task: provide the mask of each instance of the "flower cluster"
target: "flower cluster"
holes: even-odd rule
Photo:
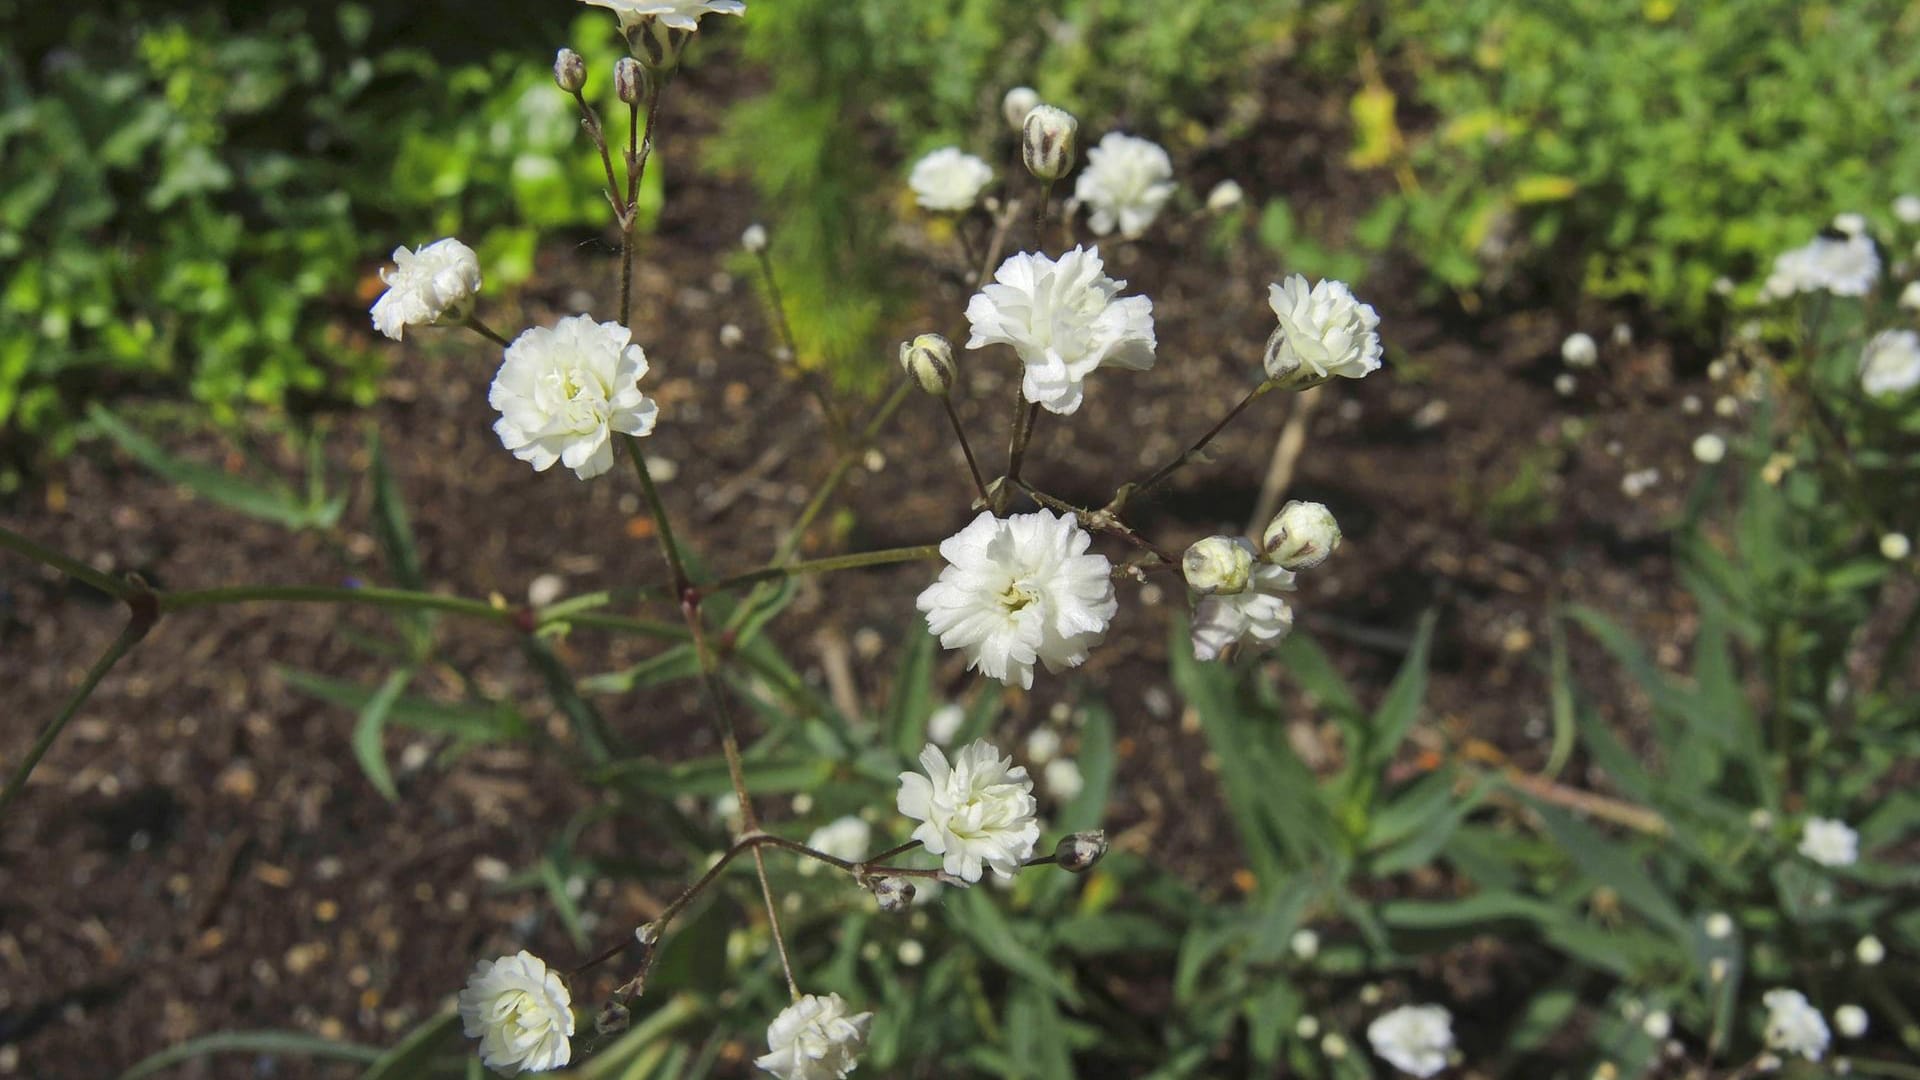
[[[382,270],[380,276],[389,289],[372,305],[371,314],[375,330],[394,340],[402,340],[405,328],[434,325],[463,318],[471,309],[482,282],[477,253],[457,239],[447,238],[422,246],[417,252],[401,245],[393,253],[394,268]]]
[[[1016,766],[990,744],[981,739],[960,750],[950,763],[939,747],[928,743],[919,757],[924,773],[902,773],[897,805],[901,814],[921,822],[911,835],[932,854],[942,856],[944,872],[970,883],[979,881],[985,868],[1009,880],[1033,854],[1039,836],[1032,782],[1024,767]]]
[[[1829,1046],[1831,1035],[1824,1017],[1799,991],[1788,989],[1772,989],[1763,994],[1762,1001],[1768,1011],[1765,1026],[1765,1040],[1769,1048],[1785,1053],[1798,1055],[1812,1061],[1820,1061]]]
[[[1781,300],[1794,294],[1825,291],[1837,296],[1856,297],[1867,295],[1880,276],[1881,262],[1872,239],[1863,232],[1857,231],[1837,238],[1821,236],[1801,247],[1790,250],[1776,257],[1772,271],[1763,286],[1763,296]]]
[[[550,971],[541,959],[524,950],[514,955],[479,961],[456,1002],[465,1035],[479,1039],[481,1062],[509,1077],[524,1071],[546,1071],[566,1065],[571,1059],[570,1039],[575,1030],[570,994],[557,973]]]
[[[865,1049],[873,1016],[872,1012],[849,1014],[848,1006],[837,993],[824,996],[804,995],[779,1013],[766,1032],[770,1052],[754,1060],[757,1067],[784,1080],[840,1080],[856,1070],[860,1053]]]
[[[1196,594],[1190,637],[1197,660],[1210,661],[1220,658],[1228,647],[1248,637],[1259,643],[1277,642],[1292,628],[1293,612],[1282,594],[1294,591],[1296,572],[1318,566],[1338,547],[1342,536],[1336,520],[1323,504],[1295,500],[1286,504],[1266,528],[1259,548],[1242,538],[1219,536],[1207,538],[1190,547],[1183,567],[1189,588]]]
[[[1367,1031],[1369,1042],[1377,1055],[1399,1070],[1417,1077],[1431,1077],[1446,1068],[1454,1043],[1449,1010],[1437,1005],[1405,1005],[1379,1016],[1369,1024]]]
[[[1024,366],[1022,390],[1027,400],[1057,414],[1073,414],[1084,401],[1083,380],[1102,366],[1145,371],[1154,366],[1156,342],[1151,301],[1143,297],[1119,297],[1127,282],[1107,277],[1098,249],[1075,248],[1055,260],[1039,253],[1021,253],[1008,258],[995,272],[995,280],[971,299],[965,312],[972,331],[966,348],[979,349],[999,343],[1013,348]]]
[[[1138,239],[1152,225],[1176,189],[1171,179],[1173,172],[1169,156],[1163,148],[1148,140],[1116,132],[1107,135],[1087,153],[1087,166],[1077,181],[1074,197],[1090,209],[1088,224],[1095,234],[1104,237],[1117,230],[1127,239]]]
[[[929,153],[913,166],[908,182],[921,208],[941,212],[962,212],[973,208],[985,187],[993,180],[993,170],[986,162],[955,147],[946,147]]]

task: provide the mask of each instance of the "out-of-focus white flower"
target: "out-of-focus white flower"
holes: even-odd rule
[[[1206,200],[1206,208],[1209,212],[1220,214],[1239,206],[1244,200],[1244,190],[1238,182],[1231,179],[1221,181],[1210,190]]]
[[[1862,965],[1871,967],[1878,965],[1885,960],[1886,952],[1884,945],[1877,936],[1869,934],[1862,937],[1856,944],[1855,953],[1856,958]]]
[[[1704,931],[1709,938],[1716,940],[1722,940],[1728,938],[1734,931],[1734,923],[1731,917],[1725,912],[1713,912],[1707,916],[1704,922]]]
[[[1319,1034],[1321,1029],[1319,1020],[1311,1014],[1306,1014],[1299,1017],[1294,1028],[1296,1036],[1304,1040],[1309,1040],[1314,1038]]]
[[[916,967],[923,963],[926,957],[926,951],[924,945],[916,940],[910,938],[902,941],[897,947],[896,955],[899,962],[905,967]]]
[[[1911,311],[1920,311],[1920,281],[1914,281],[1909,283],[1904,287],[1898,300],[1898,306]]]
[[[1266,560],[1289,570],[1295,571],[1317,567],[1339,547],[1343,537],[1336,519],[1324,504],[1308,501],[1292,500],[1285,504],[1263,532],[1262,546]]]
[[[1808,819],[1804,826],[1798,850],[1805,857],[1826,867],[1854,865],[1858,856],[1858,837],[1854,830],[1838,820],[1814,817]]]
[[[1243,592],[1248,588],[1257,552],[1252,544],[1241,538],[1214,535],[1195,542],[1184,553],[1181,564],[1184,577],[1189,587],[1198,595],[1231,595]]]
[[[822,997],[808,994],[782,1010],[769,1027],[767,1035],[770,1052],[756,1059],[755,1066],[785,1080],[842,1080],[857,1068],[859,1056],[865,1049],[873,1016],[871,1011],[850,1015],[847,1004],[837,993]]]
[[[1126,282],[1106,277],[1098,249],[1073,248],[1056,261],[1038,253],[1017,253],[997,269],[994,280],[971,298],[966,312],[971,328],[969,350],[1000,343],[1013,347],[1024,365],[1023,391],[1027,399],[1061,415],[1076,412],[1083,400],[1083,380],[1099,367],[1118,367],[1142,371],[1152,368],[1156,343],[1151,301],[1144,297],[1118,297]]]
[[[1349,1051],[1348,1043],[1339,1032],[1328,1032],[1322,1039],[1320,1044],[1321,1052],[1330,1059],[1335,1060],[1343,1059]]]
[[[924,773],[902,772],[897,802],[900,813],[921,823],[911,835],[933,854],[943,857],[943,870],[968,882],[978,882],[986,868],[1003,878],[1011,878],[1032,855],[1039,836],[1032,782],[1025,768],[1016,766],[986,740],[978,740],[957,752],[951,764],[939,747],[928,744],[919,756]]]
[[[1774,828],[1775,818],[1771,811],[1764,807],[1757,807],[1748,814],[1748,823],[1750,828],[1757,832],[1769,832]]]
[[[1892,204],[1892,208],[1894,215],[1901,223],[1911,225],[1920,224],[1920,197],[1912,194],[1903,194],[1895,199]]]
[[[1860,1006],[1853,1004],[1843,1004],[1836,1008],[1834,1016],[1834,1026],[1842,1036],[1849,1038],[1858,1038],[1864,1035],[1869,1027],[1869,1018],[1867,1012]]]
[[[1565,337],[1561,347],[1561,355],[1567,366],[1577,368],[1590,368],[1596,364],[1598,357],[1598,345],[1588,333],[1577,331]]]
[[[1281,567],[1263,562],[1254,568],[1248,589],[1238,594],[1205,596],[1199,599],[1194,608],[1190,636],[1196,659],[1207,662],[1218,659],[1227,647],[1248,636],[1261,643],[1276,642],[1292,628],[1293,612],[1281,594],[1294,589],[1295,574]]]
[[[926,738],[937,744],[944,746],[954,738],[965,723],[966,715],[964,708],[956,703],[947,703],[935,709],[929,717],[926,729]]]
[[[1800,992],[1789,989],[1773,989],[1765,993],[1762,1000],[1768,1011],[1765,1033],[1766,1044],[1770,1049],[1819,1061],[1829,1045],[1830,1033],[1824,1017]]]
[[[1642,1021],[1641,1026],[1645,1034],[1656,1040],[1662,1040],[1668,1037],[1672,1031],[1672,1019],[1670,1014],[1664,1010],[1653,1010],[1646,1015]]]
[[[1847,236],[1856,236],[1864,234],[1867,230],[1868,224],[1866,217],[1862,214],[1855,212],[1842,212],[1834,217],[1831,223],[1833,229]]]
[[[1555,376],[1553,383],[1553,388],[1558,395],[1564,397],[1571,397],[1577,391],[1578,385],[1576,377],[1572,373],[1563,372]]]
[[[943,212],[963,212],[974,206],[981,192],[993,180],[993,170],[986,162],[955,147],[945,147],[926,154],[913,165],[909,178],[909,185],[915,194],[918,205],[924,209]]]
[[[1911,541],[1904,533],[1890,532],[1883,535],[1879,541],[1879,550],[1883,557],[1890,561],[1902,561],[1910,555],[1912,550]]]
[[[1265,356],[1265,367],[1270,379],[1293,377],[1309,368],[1316,377],[1362,378],[1381,366],[1382,347],[1376,330],[1379,320],[1372,306],[1358,302],[1346,284],[1326,279],[1309,287],[1306,277],[1296,274],[1270,287],[1269,302],[1280,323]]]
[[[1399,1070],[1417,1077],[1433,1076],[1445,1068],[1454,1043],[1450,1013],[1443,1007],[1434,1005],[1399,1007],[1373,1020],[1367,1030],[1369,1041],[1375,1053]]]
[[[768,233],[764,226],[756,223],[748,226],[743,232],[741,238],[741,246],[749,252],[757,254],[763,252],[767,249],[769,241]]]
[[[1880,275],[1881,263],[1871,239],[1862,234],[1839,239],[1821,236],[1802,247],[1789,250],[1776,257],[1772,271],[1763,288],[1763,295],[1777,299],[1804,292],[1825,291],[1842,296],[1862,296],[1870,291]]]
[[[826,824],[815,830],[806,841],[806,846],[849,862],[856,862],[866,857],[870,850],[871,826],[858,816],[846,815]],[[801,874],[810,876],[818,872],[824,864],[814,859],[802,857],[798,865]]]
[[[1717,464],[1724,459],[1727,448],[1724,438],[1714,433],[1709,432],[1698,436],[1691,445],[1694,458],[1704,464]]]
[[[401,245],[392,254],[394,266],[379,273],[388,288],[371,307],[372,322],[377,331],[394,340],[402,340],[406,327],[431,325],[464,318],[472,309],[473,301],[483,282],[476,253],[456,238],[445,238],[423,246],[417,252]]]
[[[510,343],[490,391],[488,403],[502,415],[493,428],[506,448],[541,472],[561,462],[584,481],[610,470],[614,460],[612,434],[645,436],[654,429],[658,407],[637,386],[650,367],[642,348],[631,342],[631,331],[615,322],[597,323],[589,315],[564,318],[552,328],[531,328]]]
[[[1888,396],[1906,392],[1920,384],[1920,334],[1909,330],[1887,330],[1874,335],[1863,349],[1859,367],[1859,375],[1863,391],[1874,396]]]
[[[456,1002],[466,1037],[480,1039],[481,1062],[504,1075],[550,1070],[566,1065],[571,1058],[570,1039],[575,1030],[570,994],[557,973],[550,971],[541,959],[523,950],[514,955],[478,962]]]
[[[744,15],[746,8],[745,0],[582,0],[583,3],[612,10],[619,18],[623,32],[649,18],[656,18],[660,25],[668,29],[690,31],[697,31],[700,18],[705,14]]]
[[[1063,740],[1057,731],[1047,726],[1040,726],[1030,733],[1025,743],[1025,753],[1028,760],[1035,765],[1043,765],[1055,758],[1061,750]]]
[[[1040,96],[1033,88],[1025,86],[1017,86],[1007,92],[1002,101],[1002,114],[1011,129],[1017,132],[1022,130],[1026,116],[1041,104]]]
[[[1088,165],[1076,182],[1075,198],[1090,208],[1089,225],[1096,235],[1106,236],[1118,229],[1127,239],[1137,239],[1150,227],[1174,192],[1171,161],[1164,149],[1149,140],[1116,132],[1108,134],[1088,152]]]
[[[1071,802],[1084,788],[1085,780],[1081,769],[1072,758],[1056,758],[1045,765],[1042,772],[1042,780],[1050,797],[1060,803]]]
[[[1068,173],[1074,164],[1078,123],[1074,116],[1054,106],[1041,104],[1029,110],[1021,123],[1023,163],[1032,175],[1049,185]]]
[[[1309,928],[1300,928],[1290,936],[1289,947],[1294,956],[1301,961],[1310,961],[1316,957],[1320,946],[1320,939],[1318,933]]]

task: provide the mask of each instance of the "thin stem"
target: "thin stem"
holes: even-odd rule
[[[879,408],[856,440],[843,451],[778,546],[769,565],[782,565],[797,551],[807,531],[866,447],[905,401],[914,384],[910,378],[903,378],[893,393]]]
[[[1108,510],[1089,510],[1060,499],[1021,481],[1018,487],[1040,504],[1058,512],[1075,516],[1082,527],[1118,536],[1151,555],[1162,563],[1176,565],[1180,562],[1177,557],[1140,535]]]
[[[1019,219],[1021,204],[1018,199],[1010,199],[996,223],[978,274],[978,282],[983,285],[989,280],[996,269],[1000,254],[1004,249],[1007,237],[1013,222]]]
[[[805,575],[871,567],[931,559],[939,556],[939,547],[936,543],[857,553],[766,567],[720,580],[709,585],[700,586],[702,591],[722,591],[763,582]]]
[[[29,777],[69,722],[91,695],[109,671],[146,636],[162,614],[153,594],[134,584],[127,598],[130,610],[129,621],[91,667],[60,713],[43,729],[0,791],[0,818],[4,818],[7,811],[23,790]]]
[[[883,863],[887,860],[916,849],[920,847],[922,842],[918,840],[910,840],[862,860],[862,864],[869,867]]]
[[[573,94],[582,116],[582,123],[596,147],[604,167],[606,183],[606,197],[617,215],[622,213],[611,155],[599,117],[580,90]]]
[[[1003,515],[1011,499],[1012,489],[1019,483],[1021,470],[1040,407],[1027,401],[1023,388],[1017,388],[1010,441],[1007,472],[1003,482],[996,488],[993,511],[997,515]]]
[[[99,571],[75,559],[45,547],[22,535],[4,527],[0,527],[0,548],[16,552],[59,571],[111,597],[129,602],[140,591],[137,587]]]
[[[434,610],[470,616],[505,623],[513,619],[513,609],[494,606],[484,601],[415,591],[383,588],[297,586],[236,586],[157,593],[160,611],[171,612],[211,606],[259,602],[286,603],[335,603]]]
[[[1147,493],[1162,483],[1177,470],[1192,460],[1256,399],[1275,388],[1272,382],[1262,382],[1251,390],[1187,450],[1139,483],[1124,486],[1107,508],[1118,513],[1131,497]]]
[[[476,316],[469,313],[462,325],[494,343],[503,347],[507,347],[511,344],[509,340],[489,327]]]
[[[634,232],[637,222],[638,193],[655,141],[659,111],[665,88],[664,80],[656,86],[650,76],[644,139],[640,131],[638,105],[630,105],[629,144],[626,159],[628,178],[627,195],[620,220],[622,231],[622,268],[619,324],[628,326],[631,310],[631,290],[634,249]]]
[[[942,396],[941,401],[954,433],[962,450],[972,479],[982,502],[987,502],[989,498],[986,485],[960,421],[949,397]]]
[[[778,915],[778,905],[772,890],[770,879],[766,872],[764,854],[760,847],[753,848],[753,856],[772,935],[792,1000],[798,1001],[801,995],[793,970],[788,948]]]
[[[1034,215],[1034,241],[1036,250],[1044,253],[1046,247],[1044,237],[1051,199],[1052,181],[1044,181],[1041,185],[1041,189]]]
[[[800,368],[798,343],[787,313],[783,294],[779,286],[769,250],[763,248],[755,253],[773,313],[774,323],[788,359],[801,373],[801,380],[818,405],[836,443],[843,441],[846,433],[845,420],[818,375]]]
[[[670,522],[637,437],[625,435],[624,440],[642,486],[643,494],[656,527],[655,531],[671,574],[674,592],[677,596],[684,594],[690,583]]]

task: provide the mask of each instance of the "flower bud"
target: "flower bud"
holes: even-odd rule
[[[1002,113],[1010,128],[1017,132],[1024,130],[1024,123],[1028,114],[1042,103],[1038,94],[1032,87],[1018,86],[1008,91],[1002,101]]]
[[[1092,868],[1108,851],[1108,841],[1104,830],[1091,830],[1070,834],[1058,842],[1053,858],[1059,867],[1072,873],[1082,873]]]
[[[1266,560],[1289,570],[1308,569],[1319,565],[1338,547],[1342,539],[1340,527],[1328,508],[1319,503],[1294,500],[1285,504],[1263,533],[1263,547]]]
[[[1236,181],[1229,179],[1219,182],[1210,192],[1206,201],[1206,210],[1219,215],[1238,206],[1244,201],[1244,191]]]
[[[614,70],[614,82],[617,96],[620,101],[631,106],[637,106],[643,101],[645,90],[645,73],[639,61],[630,56],[621,58],[616,64]]]
[[[663,19],[645,15],[638,23],[627,28],[627,37],[630,50],[650,71],[669,72],[678,66],[682,49],[692,36],[692,31],[672,28]]]
[[[1233,537],[1213,536],[1196,542],[1188,548],[1182,560],[1183,573],[1190,588],[1200,595],[1230,595],[1244,592],[1250,582],[1254,553],[1250,545]]]
[[[576,95],[582,91],[586,80],[586,65],[582,55],[570,48],[562,48],[557,53],[553,70],[556,83],[562,91]]]
[[[905,878],[895,877],[882,877],[870,881],[869,887],[873,893],[881,911],[895,913],[907,910],[911,905],[917,890],[915,886]]]
[[[901,366],[927,393],[939,397],[948,397],[955,378],[955,372],[952,347],[948,340],[939,334],[927,333],[901,344],[899,356]]]
[[[1287,329],[1283,326],[1275,329],[1267,341],[1263,357],[1263,368],[1270,381],[1283,388],[1290,386],[1303,367],[1303,362],[1297,351],[1287,347]],[[1304,373],[1310,377],[1314,373],[1309,370]]]
[[[1022,128],[1022,150],[1024,163],[1032,175],[1045,182],[1051,183],[1066,175],[1074,165],[1077,121],[1072,115],[1056,107],[1042,104],[1035,107],[1024,118]]]
[[[762,225],[755,223],[745,229],[741,237],[741,246],[750,253],[760,254],[768,249],[768,235],[766,230]]]

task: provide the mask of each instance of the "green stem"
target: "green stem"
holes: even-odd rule
[[[1123,487],[1107,508],[1118,513],[1133,496],[1146,494],[1169,478],[1173,473],[1191,461],[1257,398],[1275,388],[1273,382],[1259,383],[1188,449],[1141,482]]]
[[[941,401],[964,456],[977,492],[983,504],[989,501],[987,487],[961,423],[949,397],[943,396]]]
[[[777,565],[785,563],[798,549],[808,528],[823,510],[841,482],[878,432],[905,401],[915,383],[908,377],[899,383],[892,394],[879,408],[854,443],[843,451],[778,546],[770,564]]]
[[[135,586],[94,569],[79,561],[45,547],[14,531],[0,527],[0,549],[11,550],[64,573],[115,599],[128,600],[140,591]]]
[[[503,336],[492,329],[476,316],[471,314],[464,320],[464,326],[490,341],[504,348],[510,346],[511,342]]]
[[[1007,472],[1002,482],[995,491],[993,510],[996,516],[1004,515],[1010,502],[1013,488],[1019,484],[1021,471],[1040,407],[1027,401],[1023,388],[1018,388],[1012,422]]]
[[[702,591],[722,591],[763,582],[818,573],[825,573],[931,559],[939,556],[939,544],[921,545],[848,554],[766,567],[701,586]]]
[[[635,467],[663,554],[669,566],[675,596],[684,595],[690,583],[670,521],[654,481],[637,437],[624,435],[624,441]]]
[[[494,606],[481,600],[406,590],[373,587],[357,588],[295,585],[291,586],[236,586],[157,593],[161,612],[173,612],[203,607],[254,602],[360,604],[372,606],[435,610],[506,623],[512,621],[513,609]]]

